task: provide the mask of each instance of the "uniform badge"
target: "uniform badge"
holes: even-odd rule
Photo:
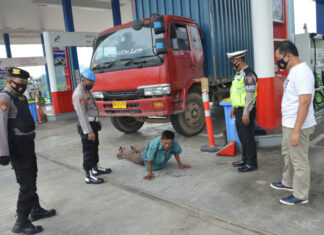
[[[80,104],[84,104],[84,100],[81,98],[79,99],[80,103]]]
[[[8,101],[7,101],[3,100],[5,101],[0,101],[1,110],[4,112],[7,110],[8,106]]]
[[[247,83],[250,84],[254,84],[254,79],[252,75],[250,75],[246,77]]]
[[[20,73],[20,69],[13,69],[12,72],[14,74],[19,75]]]
[[[17,98],[21,101],[25,101],[26,100],[25,96],[20,96]]]

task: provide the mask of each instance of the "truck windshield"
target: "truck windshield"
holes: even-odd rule
[[[135,30],[131,27],[124,28],[116,31],[110,32],[98,38],[97,41],[92,58],[91,64],[91,68],[94,69],[116,70],[116,68],[121,69],[124,67],[124,69],[128,69],[134,66],[139,66],[141,63],[141,67],[145,66],[152,66],[157,65],[156,62],[160,60],[159,64],[161,64],[161,60],[155,56],[152,50],[151,28],[147,25],[145,25],[139,30]],[[163,35],[153,35],[153,40],[155,40],[155,37],[163,37]],[[156,63],[148,63],[154,61]]]

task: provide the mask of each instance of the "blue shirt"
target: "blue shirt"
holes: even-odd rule
[[[161,139],[160,141],[160,136],[150,141],[147,147],[142,153],[142,158],[144,161],[146,170],[148,171],[147,161],[151,161],[152,163],[152,169],[153,171],[158,170],[160,170],[165,163],[171,158],[173,154],[179,154],[183,151],[182,150],[178,142],[174,139],[173,143],[169,149],[165,152],[163,149]]]

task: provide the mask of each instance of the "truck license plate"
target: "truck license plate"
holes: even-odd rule
[[[115,101],[117,102],[112,102],[112,107],[115,109],[126,109],[127,106],[125,101]]]

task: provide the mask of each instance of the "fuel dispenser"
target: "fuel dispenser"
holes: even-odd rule
[[[313,33],[306,33],[304,34],[300,34],[295,37],[296,41],[296,45],[298,49],[301,60],[307,63],[313,71],[315,79],[315,87],[314,106],[315,112],[318,112],[324,110],[324,35]]]

